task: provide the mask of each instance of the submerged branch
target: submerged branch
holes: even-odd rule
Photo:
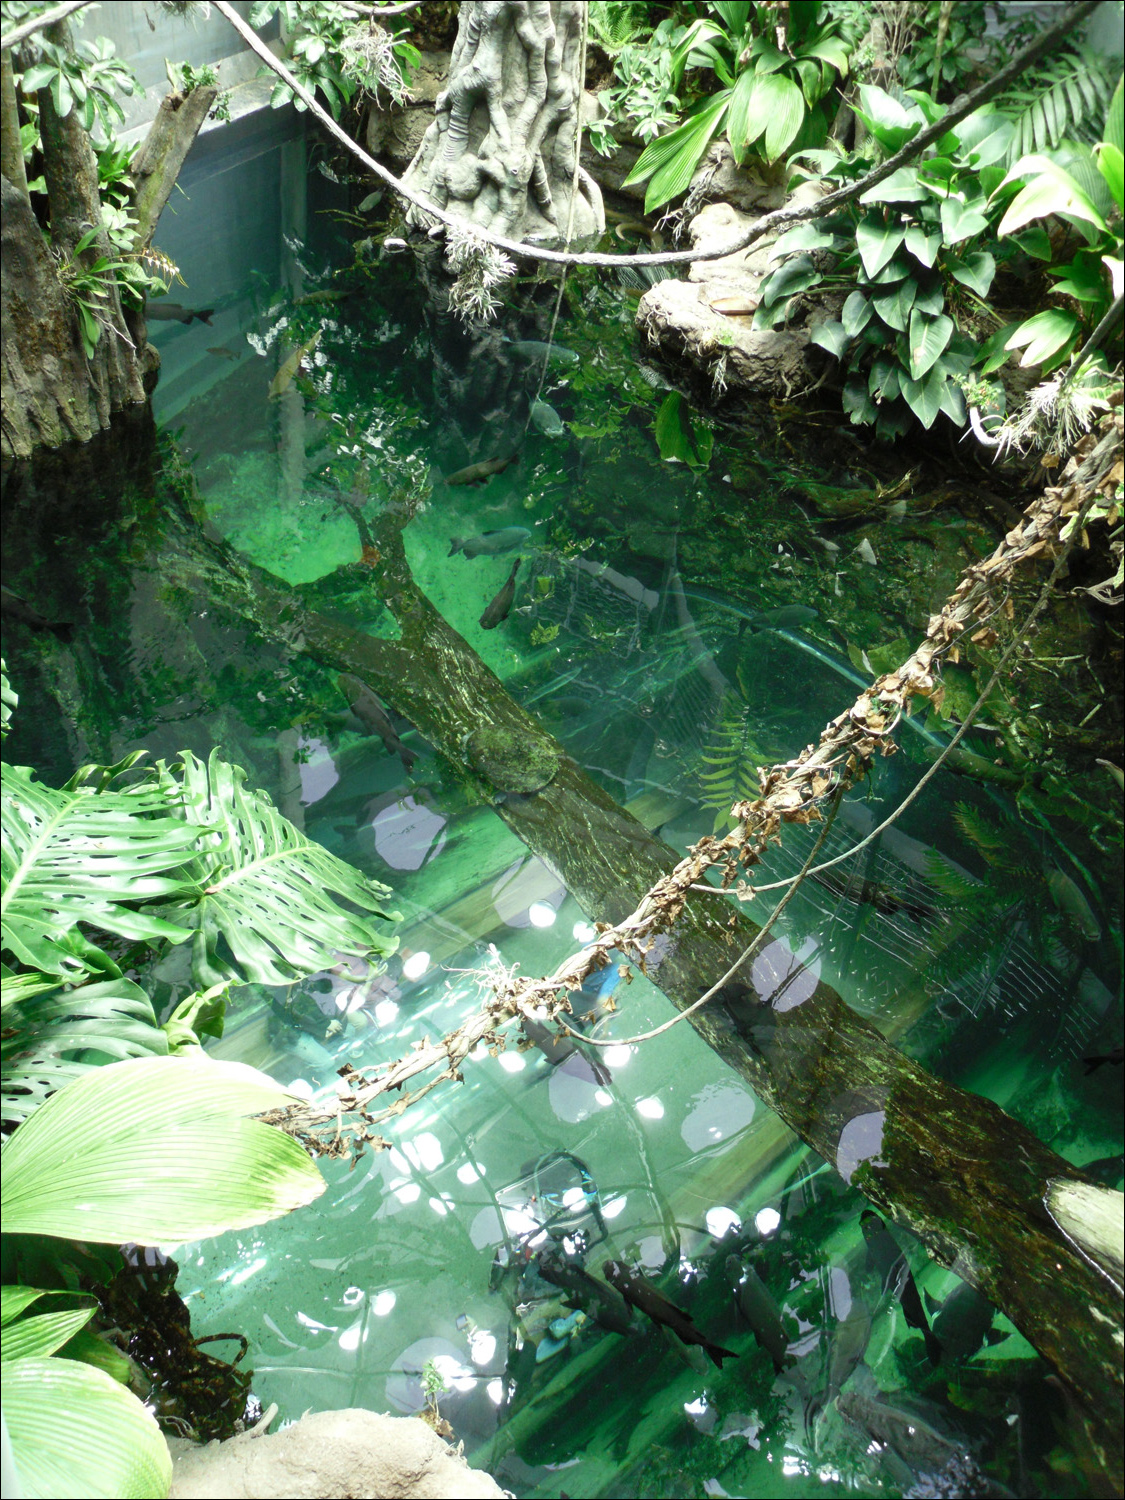
[[[803,207],[780,209],[763,216],[728,244],[698,250],[672,251],[626,256],[596,252],[556,251],[501,236],[452,214],[424,195],[407,187],[354,141],[266,45],[226,0],[213,0],[216,7],[266,65],[280,77],[335,140],[396,193],[448,228],[468,229],[497,248],[528,258],[552,263],[613,267],[674,264],[716,259],[742,251],[771,231],[833,212],[893,174],[958,123],[1007,88],[1025,69],[1047,54],[1096,10],[1100,0],[1079,0],[987,82],[955,101],[933,124],[926,127],[895,154],[855,182]]]

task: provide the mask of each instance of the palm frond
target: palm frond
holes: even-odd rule
[[[143,903],[197,894],[180,869],[194,851],[199,831],[174,815],[181,794],[178,787],[150,782],[111,791],[110,784],[136,761],[132,756],[118,767],[85,767],[60,791],[39,784],[31,768],[4,766],[2,794],[3,827],[0,836],[0,910],[3,947],[23,964],[42,973],[76,978],[97,970],[114,974],[114,964],[79,931],[82,923],[131,940],[184,939],[190,932],[140,907]]]
[[[394,951],[398,940],[387,933],[386,924],[401,918],[384,907],[389,888],[369,879],[299,832],[279,813],[265,793],[245,787],[246,772],[212,754],[206,765],[186,751],[181,766],[184,815],[195,823],[204,855],[185,870],[203,892],[190,906],[176,906],[175,917],[193,930],[193,980],[200,990],[225,980],[284,985],[337,963],[341,954],[384,955]],[[162,766],[162,784],[176,789],[182,783]]]
[[[1116,78],[1105,59],[1081,42],[1055,58],[1042,63],[999,99],[1000,108],[1016,126],[1008,148],[1007,165],[1011,165],[1023,155],[1057,147],[1065,136],[1092,144],[1097,140]]]
[[[158,1024],[149,998],[138,985],[124,978],[67,989],[33,974],[5,981],[4,1035],[0,1043],[0,1102],[5,1123],[20,1123],[61,1086],[106,1062],[141,1056],[162,1056],[168,1053],[168,1038]],[[18,991],[20,998],[9,999],[11,991]]]
[[[731,809],[735,802],[756,798],[760,792],[757,771],[759,766],[769,764],[769,758],[754,738],[750,725],[750,709],[734,700],[728,700],[700,760],[711,769],[698,772],[702,805],[715,812],[714,831],[718,831],[730,818]]]

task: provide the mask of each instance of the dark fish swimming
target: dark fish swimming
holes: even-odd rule
[[[468,558],[499,555],[514,550],[532,535],[528,529],[520,527],[506,527],[481,533],[477,536],[463,539],[451,537],[449,557],[461,551]]]
[[[544,1279],[567,1293],[564,1300],[568,1306],[580,1309],[606,1330],[623,1335],[629,1333],[633,1327],[630,1307],[618,1293],[600,1283],[580,1266],[568,1261],[558,1251],[542,1251],[538,1258],[539,1273]]]
[[[963,1282],[940,1303],[926,1293],[925,1304],[931,1317],[933,1334],[940,1344],[943,1363],[951,1364],[969,1360],[985,1343],[996,1344],[1008,1336],[1005,1332],[992,1327],[996,1312],[992,1304],[970,1284]]]
[[[667,1328],[684,1344],[701,1346],[717,1367],[721,1368],[724,1358],[737,1358],[737,1354],[712,1342],[695,1326],[691,1316],[670,1301],[639,1273],[616,1261],[610,1260],[603,1264],[602,1273],[606,1280],[619,1291],[630,1307],[635,1307],[658,1326]]]
[[[0,614],[9,619],[17,621],[36,631],[49,631],[62,641],[70,641],[75,628],[73,622],[50,621],[20,596],[5,587],[0,587]]]
[[[356,716],[381,739],[388,754],[398,754],[407,773],[411,772],[417,755],[403,744],[376,695],[357,677],[352,674],[345,673],[338,676],[338,684]]]
[[[1107,1053],[1085,1056],[1081,1059],[1084,1065],[1083,1074],[1088,1076],[1106,1064],[1120,1067],[1125,1059],[1125,1048],[1119,1043]]]
[[[196,319],[210,326],[215,309],[199,310],[191,309],[174,302],[161,300],[148,302],[145,308],[145,317],[147,321],[160,320],[177,321],[186,325]]]
[[[514,598],[517,574],[522,562],[522,557],[517,557],[513,564],[511,571],[505,583],[484,610],[478,624],[486,630],[495,628],[508,617]]]
[[[931,1364],[936,1367],[941,1361],[941,1346],[929,1325],[918,1290],[904,1253],[882,1219],[874,1211],[866,1210],[861,1214],[861,1229],[867,1244],[867,1267],[878,1274],[884,1293],[895,1297],[899,1301],[908,1325],[921,1331]]]
[[[796,628],[803,627],[819,617],[818,611],[813,607],[795,604],[755,612],[749,620],[750,629],[754,631],[765,628]]]
[[[771,1357],[778,1373],[794,1361],[787,1351],[789,1341],[780,1307],[753,1267],[732,1254],[725,1262],[726,1275],[734,1293],[735,1302],[759,1344]]]
[[[518,450],[507,456],[482,460],[467,466],[446,477],[444,481],[447,486],[457,486],[469,484],[482,483],[495,474],[502,472],[519,457]]]

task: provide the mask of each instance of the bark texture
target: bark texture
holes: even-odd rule
[[[572,0],[464,0],[447,85],[436,101],[434,118],[404,179],[407,185],[423,191],[441,207],[458,210],[470,222],[505,236],[562,238],[566,235],[577,147],[581,77],[583,5]],[[578,239],[605,229],[600,190],[584,170],[579,170],[572,234]]]
[[[87,249],[76,256],[75,247],[90,228],[101,223],[96,158],[76,108],[63,118],[56,113],[49,89],[39,90],[38,105],[50,223],[50,244],[46,244],[30,198],[18,147],[20,120],[8,53],[4,53],[2,98],[3,172],[0,187],[3,213],[0,360],[0,455],[6,460],[29,457],[35,450],[86,441],[108,428],[114,415],[144,402],[159,359],[147,344],[141,311],[123,308],[115,278],[103,274],[95,284],[101,295],[90,300],[101,310],[102,331],[92,358],[86,359],[75,302],[74,277],[102,257],[119,258],[104,229]],[[141,222],[133,253],[145,250],[184,159],[215,95],[212,89],[167,99],[139,156],[138,206]],[[69,26],[64,22],[49,28],[46,35],[58,46],[70,47]]]

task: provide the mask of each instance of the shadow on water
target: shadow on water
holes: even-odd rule
[[[557,337],[568,358],[544,356],[553,287],[519,287],[494,331],[472,340],[428,311],[408,260],[343,260],[322,230],[297,239],[285,254],[221,291],[223,338],[192,326],[169,335],[158,463],[145,430],[78,479],[71,464],[8,476],[5,495],[12,587],[76,626],[73,641],[13,627],[4,650],[22,702],[7,754],[59,783],[81,762],[222,746],[308,835],[393,887],[404,915],[399,952],[381,969],[346,964],[283,991],[246,987],[215,1053],[252,1062],[305,1092],[330,1096],[339,1066],[370,1067],[451,1028],[478,997],[490,956],[541,974],[594,934],[586,910],[471,779],[391,707],[377,720],[305,651],[253,626],[215,583],[221,554],[198,545],[198,527],[295,588],[324,618],[390,643],[402,637],[380,525],[398,513],[409,571],[435,609],[595,782],[679,852],[720,826],[732,800],[756,788],[756,768],[797,753],[852,696],[848,646],[876,606],[864,563],[849,564],[860,609],[839,591],[840,566],[799,550],[809,520],[789,502],[768,412],[746,438],[720,433],[709,473],[661,464],[652,431],[663,393],[637,373],[629,302],[577,277]],[[446,1383],[440,1406],[473,1457],[519,1494],[1073,1493],[1064,1407],[1027,1342],[901,1235],[863,1223],[864,1198],[807,1150],[697,1034],[681,1026],[643,1046],[515,1048],[470,1059],[464,1085],[419,1104],[392,1149],[357,1165],[325,1164],[329,1188],[314,1211],[177,1252],[197,1332],[238,1325],[251,1338],[256,1391],[291,1418],[310,1406],[420,1410],[425,1365]],[[1065,916],[1038,929],[1019,906],[1044,894],[1031,878],[1014,894],[966,831],[1001,812],[987,794],[942,780],[864,855],[803,888],[747,979],[781,1014],[823,981],[941,1075],[994,1099],[1079,1164],[1121,1150],[1111,1068],[1084,1075],[1079,1061],[1114,1015],[1111,925],[1120,901],[1102,890],[1096,937]],[[632,1035],[669,1018],[669,1000],[638,970],[597,975],[573,1006],[598,1040]],[[920,735],[846,803],[824,853],[840,853],[886,813],[923,767]],[[631,1313],[601,1273],[609,1259],[636,1266],[666,1297]],[[896,576],[880,637],[912,635],[930,604]],[[185,955],[176,949],[149,977],[158,1008],[171,1008],[189,984]],[[725,998],[722,1025],[768,1050],[768,1038],[736,987]],[[795,874],[809,847],[797,828],[763,865],[763,879]],[[739,1358],[718,1365],[671,1330],[684,1315]],[[838,1099],[856,1165],[873,1154],[868,1115]],[[941,563],[924,587],[941,597],[967,556],[941,539]],[[480,621],[519,559],[508,614],[492,628]],[[512,462],[463,484],[441,477],[496,457]],[[321,334],[278,391],[285,357]],[[959,798],[979,821],[952,816]]]

